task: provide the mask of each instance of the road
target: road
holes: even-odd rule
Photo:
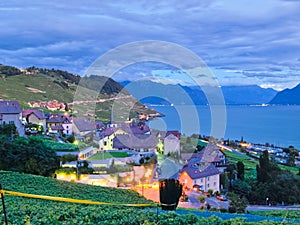
[[[221,201],[217,199],[214,197],[206,197],[205,195],[201,194],[200,193],[193,190],[189,191],[186,192],[186,193],[188,197],[188,201],[186,202],[181,202],[179,203],[179,207],[186,208],[193,208],[198,209],[202,206],[205,207],[207,206],[203,203],[199,203],[201,202],[198,200],[198,197],[202,195],[203,196],[205,197],[205,201],[213,208],[223,208],[228,209],[229,205],[229,201]]]

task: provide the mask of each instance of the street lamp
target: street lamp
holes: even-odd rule
[[[268,205],[269,198],[267,196],[266,201],[266,205]]]

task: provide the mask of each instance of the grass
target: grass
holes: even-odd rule
[[[27,75],[21,74],[23,75],[11,76],[1,80],[0,85],[0,98],[13,100],[14,99],[19,101],[22,107],[28,107],[28,101],[42,101],[57,100],[63,102],[71,102],[74,95],[75,89],[65,89],[53,82],[55,80],[48,77],[37,75]],[[29,88],[34,88],[43,92],[41,93],[34,93],[27,89]]]
[[[0,78],[0,99],[13,100],[18,100],[22,108],[29,108],[28,102],[32,101],[36,102],[58,100],[56,101],[67,103],[72,103],[74,99],[84,101],[100,99],[109,99],[115,95],[113,94],[101,94],[95,91],[82,87],[79,88],[74,84],[69,83],[70,88],[65,88],[59,85],[58,83],[65,80],[58,75],[51,77],[44,74],[27,75],[21,74],[22,75],[11,76],[4,78]],[[123,97],[118,100],[113,99],[108,101],[104,101],[100,103],[83,103],[73,106],[79,116],[84,113],[96,114],[101,121],[108,122],[111,117],[111,109],[113,104],[118,104],[118,112],[121,112],[119,116],[125,120],[133,117],[140,113],[154,113],[156,112],[145,107],[130,95],[120,94],[119,97]],[[39,93],[35,93],[29,90],[31,88],[38,89]],[[127,109],[131,109],[130,113]],[[48,112],[45,108],[42,109]]]
[[[236,163],[239,161],[243,162],[245,167],[245,175],[249,177],[250,176],[256,176],[256,165],[258,164],[258,160],[256,160],[246,155],[242,155],[234,152],[226,151],[228,150],[223,150],[223,151],[226,155],[227,159],[229,159],[232,163]]]
[[[282,218],[300,219],[300,211],[298,210],[265,210],[261,211],[250,211],[250,214],[254,215],[265,216],[274,216]]]
[[[103,160],[111,158],[124,158],[129,156],[130,155],[126,152],[106,152],[102,153],[97,153],[92,156],[89,158],[87,159],[90,160]]]
[[[236,163],[239,161],[243,162],[245,166],[245,175],[249,177],[250,176],[256,176],[256,165],[260,164],[259,163],[258,159],[253,158],[244,154],[242,155],[234,152],[226,151],[228,150],[223,150],[223,151],[226,155],[228,160],[229,159],[232,163]],[[278,164],[279,167],[284,170],[287,170],[295,174],[297,174],[299,170],[298,168],[284,165]]]

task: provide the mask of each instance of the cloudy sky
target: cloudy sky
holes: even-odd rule
[[[56,68],[83,75],[88,66],[104,53],[120,45],[135,41],[152,40],[159,40],[173,42],[186,48],[197,54],[209,67],[213,71],[221,85],[239,84],[257,84],[263,87],[270,87],[281,89],[295,86],[300,80],[300,1],[294,0],[207,0],[129,1],[102,1],[94,0],[80,1],[55,0],[49,1],[27,0],[0,1],[0,63],[20,67],[28,67],[33,65],[39,67]]]

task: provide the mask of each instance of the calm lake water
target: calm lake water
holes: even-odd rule
[[[189,135],[200,132],[203,135],[214,135],[214,131],[210,130],[214,127],[214,130],[218,129],[218,137],[224,137],[224,139],[239,140],[243,137],[245,141],[256,143],[268,143],[284,147],[292,145],[299,149],[300,149],[300,106],[225,106],[225,111],[218,111],[218,113],[215,117],[211,114],[213,110],[208,106],[158,106],[148,105],[152,108],[165,115],[165,117],[159,118],[150,122],[150,127],[162,130],[179,130],[184,134]],[[221,132],[222,128],[225,132]]]

